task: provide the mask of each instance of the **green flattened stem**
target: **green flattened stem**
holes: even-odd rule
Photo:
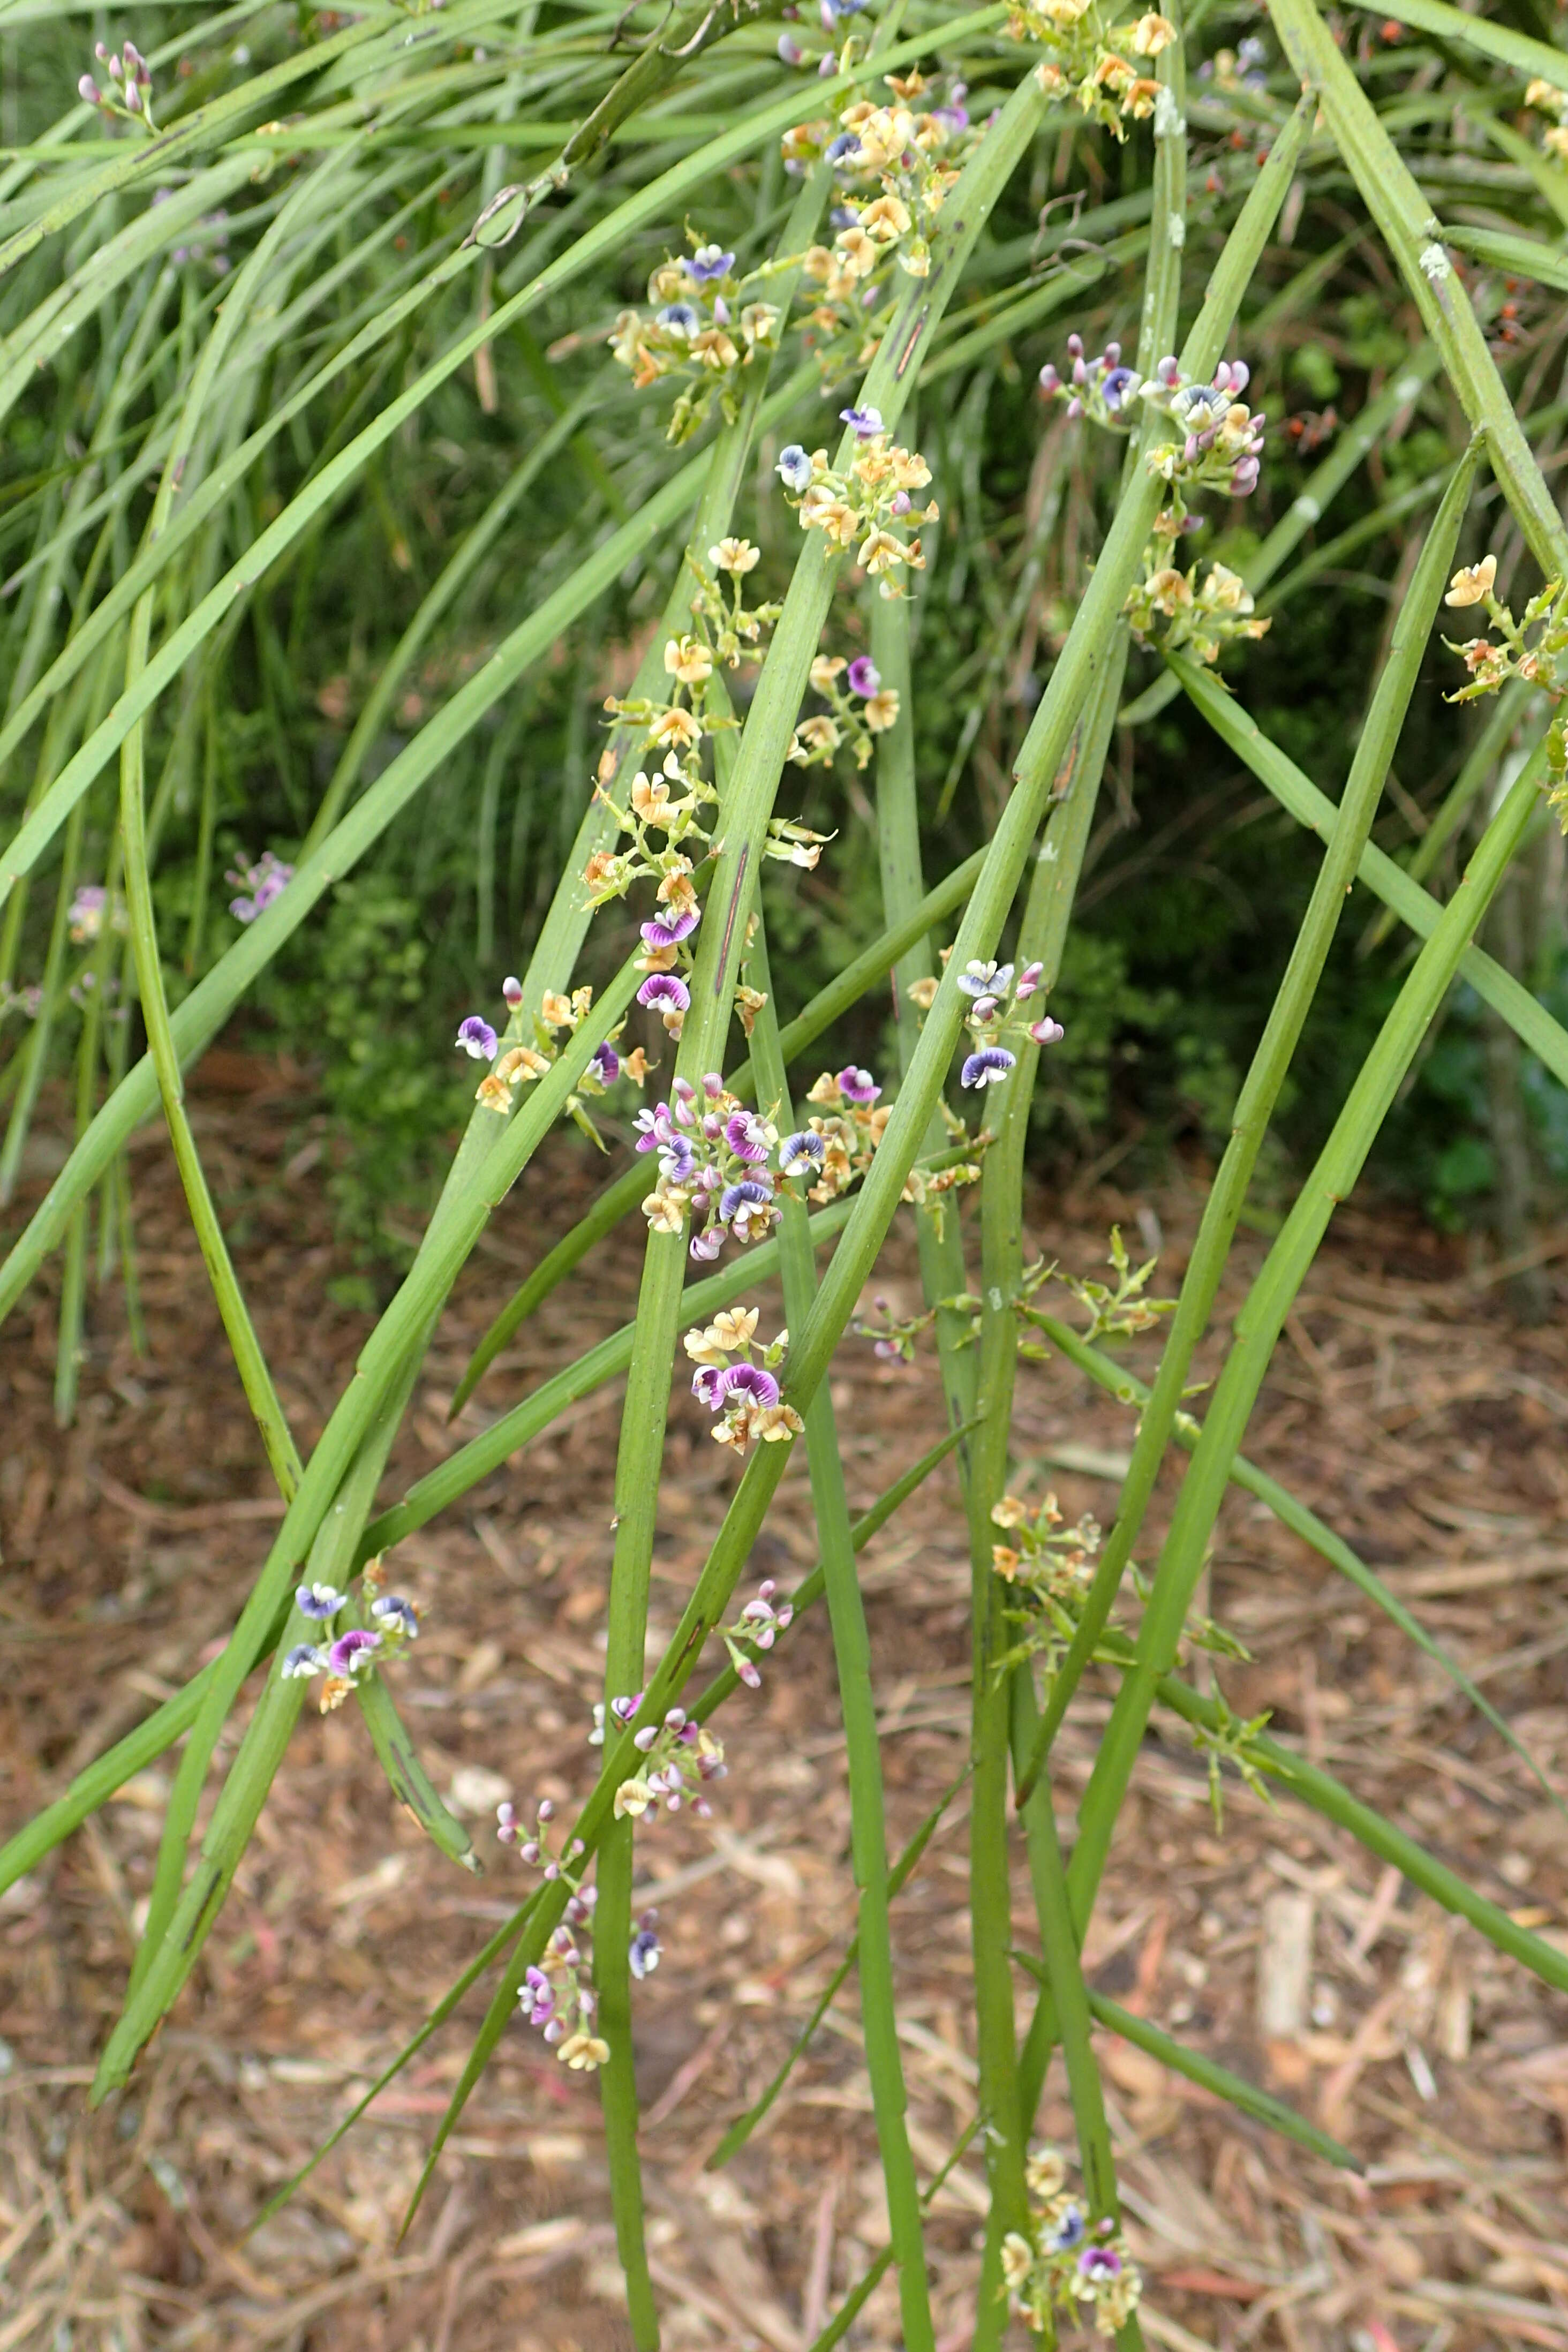
[[[1194,670],[1178,656],[1171,660],[1185,691],[1222,737],[1282,804],[1325,842],[1331,837],[1336,814],[1334,804],[1259,730],[1255,722],[1208,672]],[[1458,971],[1505,1021],[1560,1082],[1568,1086],[1568,1034],[1534,995],[1484,950],[1471,943],[1462,954]],[[1441,918],[1442,906],[1392,858],[1370,842],[1362,854],[1358,876],[1404,923],[1422,939],[1430,939]]]
[[[872,602],[869,635],[872,656],[883,682],[900,697],[899,719],[879,738],[876,772],[879,860],[885,920],[891,926],[910,923],[926,900],[923,887],[914,738],[910,646],[913,599],[877,599]],[[940,1370],[950,1425],[956,1426],[973,1413],[977,1368],[968,1310],[955,1304],[969,1289],[959,1203],[957,1199],[917,1205],[915,1222],[922,1291],[927,1307],[934,1313]],[[901,1078],[907,1076],[921,1035],[920,1010],[909,992],[911,986],[932,980],[937,969],[929,930],[922,927],[894,961],[891,977]],[[945,1131],[940,1110],[933,1108],[923,1143],[928,1154],[940,1149]],[[961,1471],[967,1484],[967,1460],[961,1460]]]
[[[1481,920],[1536,809],[1546,755],[1540,745],[1493,819],[1436,931],[1422,950],[1237,1321],[1234,1340],[1177,1501],[1140,1630],[1135,1658],[1121,1686],[1079,1811],[1079,1836],[1068,1872],[1076,1917],[1085,1919],[1097,1886],[1158,1682],[1173,1662],[1230,1469],[1286,1317],[1339,1203],[1352,1189],[1379,1127],[1458,967],[1462,948]]]
[[[1337,2168],[1357,2173],[1364,2172],[1364,2165],[1346,2147],[1282,2102],[1102,1995],[1089,1991],[1087,2005],[1093,2021],[1231,2105]],[[1034,1956],[1020,1950],[1014,1957],[1042,1986],[1047,1983],[1046,1968]]]
[[[1467,293],[1444,250],[1442,228],[1311,0],[1269,0],[1270,14],[1291,66],[1321,101],[1333,138],[1440,353],[1443,367],[1473,429],[1485,430],[1489,463],[1535,559],[1548,578],[1568,577],[1568,532],[1515,412]],[[1456,9],[1444,11],[1475,41],[1478,26]],[[1540,52],[1561,59],[1561,51]]]
[[[1230,1465],[1230,1480],[1262,1501],[1276,1517],[1335,1568],[1419,1647],[1436,1664],[1529,1769],[1550,1801],[1562,1811],[1563,1801],[1531,1752],[1462,1667],[1380,1578],[1320,1517],[1277,1480],[1238,1454]],[[1152,1391],[1125,1368],[1090,1346],[1058,1318],[1030,1307],[1027,1318],[1068,1360],[1121,1402],[1146,1408]],[[1177,1412],[1173,1432],[1174,1442],[1191,1453],[1197,1444],[1201,1424],[1186,1412]]]
[[[884,1800],[870,1648],[832,1399],[826,1382],[820,1385],[804,1416],[805,1444],[845,1733],[851,1815],[851,1862],[858,1891],[862,2030],[889,2212],[890,2239],[899,2271],[901,2321],[907,2352],[935,2352],[916,2168],[906,2125],[906,2094],[897,2028]],[[782,1132],[794,1132],[795,1124],[763,936],[760,931],[752,950],[752,982],[768,996],[755,1021],[752,1055],[760,1098]],[[786,1190],[782,1200],[780,1258],[786,1323],[803,1327],[816,1292],[816,1268],[805,1200]]]
[[[359,1359],[355,1379],[334,1410],[203,1700],[173,1796],[154,1890],[154,1914],[176,1887],[202,1777],[223,1723],[280,1604],[311,1559],[330,1506],[373,1437],[391,1395],[414,1378],[429,1327],[495,1203],[502,1198],[563,1108],[596,1045],[630,1002],[637,974],[627,965],[509,1121],[477,1113],[411,1272]],[[180,1897],[100,2064],[95,2097],[124,2079],[139,2048],[183,1987],[218,1911],[298,1710],[302,1685],[283,1683],[275,1668],[209,1826],[201,1863]],[[335,1513],[328,1525],[353,1549],[374,1493],[374,1478],[357,1513]]]
[[[434,2139],[402,2227],[407,2232],[447,2139],[512,2017],[526,1969],[536,1962],[562,1916],[569,1889],[560,1881],[542,1886],[503,1931],[502,1941],[510,1943],[500,1979]],[[698,1662],[706,1635],[722,1620],[728,1594],[706,1570],[649,1685],[639,1717],[656,1723],[679,1695]],[[584,1860],[597,1850],[619,1784],[637,1769],[639,1759],[630,1727],[608,1756],[591,1795],[579,1814],[572,1834],[583,1842]],[[950,1452],[956,1439],[950,1434],[885,1493],[851,1531],[858,1550]],[[714,1677],[693,1704],[692,1713],[704,1720],[739,1685],[732,1664]],[[821,1597],[826,1581],[820,1565],[793,1597],[797,1613]]]
[[[1023,1803],[1106,1624],[1163,1461],[1196,1346],[1208,1322],[1261,1144],[1311,1003],[1370,831],[1445,585],[1479,454],[1473,446],[1458,467],[1426,542],[1360,741],[1307,911],[1233,1115],[1232,1134],[1204,1211],[1148,1408],[1142,1415],[1116,1520],[1092,1580],[1076,1634],[1046,1697],[1032,1754],[1018,1781],[1018,1801]]]
[[[784,2088],[793,2071],[807,2049],[841,1988],[858,1963],[860,1947],[858,1930],[783,2064],[758,2100],[729,2127],[720,2144],[705,2160],[705,2169],[716,2170],[727,2164],[760,2125]],[[967,1779],[967,1769],[951,1786],[926,1818],[888,1874],[887,1889],[889,1899],[896,1897],[918,1864],[950,1804]],[[793,1604],[797,1614],[804,1604],[797,1594]]]

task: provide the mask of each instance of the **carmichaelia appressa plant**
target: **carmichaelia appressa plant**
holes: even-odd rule
[[[917,71],[885,77],[892,104],[857,100],[843,109],[837,121],[817,120],[790,130],[782,140],[785,170],[798,175],[825,154],[835,168],[837,198],[829,215],[834,241],[808,247],[804,268],[814,296],[801,330],[830,385],[867,368],[889,321],[903,275],[923,278],[931,269],[931,236],[944,201],[984,127],[972,125],[960,81],[933,82]]]
[[[782,1400],[777,1370],[788,1352],[788,1333],[782,1330],[766,1348],[753,1345],[759,1312],[754,1308],[722,1309],[710,1326],[687,1330],[683,1343],[687,1356],[699,1367],[691,1381],[692,1394],[716,1417],[711,1435],[742,1455],[752,1441],[789,1442],[803,1430],[801,1416]]]
[[[1568,834],[1568,584],[1552,579],[1527,604],[1521,621],[1495,596],[1497,557],[1489,552],[1475,564],[1455,572],[1444,601],[1450,609],[1484,605],[1490,626],[1502,642],[1478,636],[1459,645],[1445,638],[1448,649],[1463,659],[1471,681],[1447,698],[1458,704],[1491,695],[1515,677],[1535,687],[1556,705],[1547,733],[1548,803]]]
[[[351,1596],[321,1580],[300,1585],[295,1592],[295,1605],[300,1615],[321,1630],[321,1640],[296,1643],[286,1653],[280,1670],[285,1679],[309,1679],[325,1675],[319,1702],[322,1715],[339,1707],[357,1683],[404,1654],[419,1632],[421,1612],[416,1605],[399,1594],[383,1594],[380,1559],[368,1561],[361,1576],[360,1615],[370,1622],[342,1622],[344,1612],[352,1610]]]
[[[628,309],[621,313],[609,346],[615,358],[632,372],[634,385],[640,390],[672,375],[686,383],[674,405],[667,438],[678,446],[700,430],[717,397],[724,420],[733,424],[738,415],[745,372],[758,355],[777,348],[783,314],[777,305],[745,296],[788,265],[774,258],[758,270],[737,278],[734,253],[693,236],[694,251],[688,257],[669,258],[652,273],[648,287],[649,314]]]
[[[1147,380],[1122,362],[1119,343],[1089,359],[1076,332],[1068,338],[1068,369],[1066,377],[1047,362],[1038,379],[1046,396],[1066,402],[1068,418],[1083,417],[1109,431],[1124,434],[1135,429],[1144,404],[1169,416],[1181,436],[1152,449],[1145,462],[1168,488],[1145,551],[1143,576],[1130,593],[1124,609],[1139,642],[1188,652],[1204,666],[1212,666],[1226,641],[1261,638],[1271,624],[1255,615],[1254,598],[1240,576],[1221,563],[1211,563],[1200,586],[1196,564],[1184,571],[1172,562],[1175,542],[1200,526],[1187,501],[1202,489],[1243,498],[1258,488],[1267,418],[1242,400],[1250,372],[1242,361],[1222,362],[1208,383],[1184,378],[1173,355],[1165,357]]]
[[[924,570],[924,560],[919,537],[906,539],[893,527],[937,520],[939,509],[934,500],[917,509],[910,494],[931,483],[931,468],[920,453],[891,444],[875,406],[849,406],[839,413],[859,444],[845,475],[831,467],[825,447],[808,454],[801,444],[792,444],[782,452],[776,467],[790,503],[796,508],[802,528],[822,530],[832,546],[855,549],[858,566],[877,579],[880,595],[891,599],[906,593],[897,576],[897,569]]]
[[[1142,2277],[1119,2231],[1109,2216],[1092,2223],[1083,2199],[1066,2189],[1066,2167],[1056,2150],[1045,2149],[1032,2154],[1025,2172],[1030,2210],[1026,2232],[1008,2232],[1001,2248],[1004,2290],[1012,2311],[1046,2342],[1056,2343],[1058,2319],[1091,2320],[1098,2335],[1110,2338],[1124,2327],[1142,2297]]]
[[[1127,122],[1158,115],[1162,86],[1145,68],[1178,37],[1174,25],[1153,11],[1108,30],[1101,27],[1094,0],[1018,0],[1010,14],[1008,30],[1015,39],[1034,41],[1047,52],[1037,71],[1042,89],[1063,103],[1070,100],[1124,141]]]
[[[492,1065],[476,1091],[476,1100],[486,1109],[504,1116],[510,1109],[515,1090],[542,1077],[558,1057],[563,1042],[574,1032],[592,1007],[593,987],[584,984],[567,995],[546,990],[533,1022],[534,1045],[515,1042],[503,1049],[498,1031],[479,1014],[468,1015],[459,1024],[454,1045],[470,1057]],[[649,1068],[641,1046],[624,1057],[616,1047],[619,1028],[597,1046],[565,1106],[565,1112],[595,1142],[601,1142],[586,1108],[586,1100],[601,1097],[622,1077],[641,1087]],[[501,989],[509,1014],[515,1017],[523,1001],[521,982],[509,975]]]
[[[93,54],[100,65],[107,68],[108,81],[101,85],[89,74],[83,73],[78,83],[79,94],[87,103],[96,106],[107,117],[127,121],[155,135],[157,131],[152,110],[152,78],[148,62],[128,38],[118,54],[110,51],[102,41],[96,42]]]

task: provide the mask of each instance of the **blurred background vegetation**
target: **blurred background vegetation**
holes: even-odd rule
[[[328,797],[347,805],[508,632],[673,469],[660,396],[636,394],[605,347],[616,316],[689,226],[747,256],[774,229],[792,192],[775,143],[446,380],[239,601],[157,707],[148,741],[159,924],[176,997],[236,939],[232,882],[265,850],[291,860]],[[65,635],[128,566],[144,529],[172,416],[225,287],[302,172],[337,169],[331,204],[301,231],[207,428],[209,471],[463,236],[482,204],[595,104],[623,65],[595,18],[558,5],[409,17],[420,57],[383,68],[376,137],[275,126],[230,146],[226,194],[123,271],[15,398],[0,445],[0,687],[14,709]],[[226,1042],[293,1058],[325,1113],[325,1168],[342,1228],[378,1282],[415,1233],[472,1089],[451,1034],[524,960],[590,789],[605,694],[625,687],[668,587],[672,536],[500,700],[268,970]],[[1068,334],[1134,341],[1152,142],[1053,129],[997,210],[921,392],[918,429],[944,511],[919,592],[916,677],[929,874],[943,872],[990,830],[1017,746],[1094,553],[1121,452],[1040,400],[1036,374]],[[1038,1109],[1037,1166],[1143,1182],[1213,1158],[1312,880],[1311,844],[1139,654],[1056,1008],[1068,1025]],[[1262,728],[1336,798],[1406,572],[1465,428],[1423,358],[1417,318],[1327,146],[1306,166],[1250,297],[1237,343],[1271,423],[1261,484],[1205,547],[1258,580],[1271,634],[1226,660],[1226,680]],[[298,407],[181,558],[168,593],[169,626],[383,403],[536,268],[563,227],[710,134],[678,83],[526,237],[445,285]],[[1448,1228],[1495,1226],[1509,1251],[1568,1178],[1568,1104],[1463,990],[1450,1003],[1379,1143],[1371,1176]],[[70,896],[112,869],[113,767],[4,919],[5,1191],[38,1103],[85,1115],[123,1063],[124,942],[69,937]],[[41,135],[98,153],[142,135],[70,101],[96,37],[157,43],[161,127],[342,30],[348,18],[257,5],[0,20],[5,226],[46,204],[50,182],[16,154]],[[1562,237],[1568,176],[1532,143],[1521,79],[1361,12],[1342,30],[1450,222]],[[1373,838],[1444,894],[1511,757],[1522,706],[1448,707],[1457,666],[1436,640]],[[1293,90],[1260,11],[1216,5],[1201,12],[1184,319]],[[1359,897],[1322,982],[1258,1199],[1264,1219],[1322,1136],[1405,968],[1407,938]],[[782,803],[837,840],[817,871],[772,892],[774,972],[792,1012],[880,924],[874,827],[856,777],[810,770]],[[1568,414],[1561,297],[1476,264],[1472,284],[1513,395],[1548,461]],[[1560,839],[1546,823],[1488,930],[1490,949],[1568,1018]],[[107,199],[26,257],[0,290],[7,330],[147,213],[141,195]],[[123,635],[82,670],[3,781],[12,818],[120,691]],[[752,105],[789,87],[767,20],[744,24],[703,67],[704,104]],[[816,394],[763,446],[740,518],[782,586],[796,536],[766,471],[784,439],[828,437]],[[889,1057],[886,1002],[872,999],[839,1045],[862,1061]],[[1004,86],[994,44],[965,69],[973,110]],[[1486,502],[1507,588],[1521,553],[1499,501]],[[630,918],[612,908],[596,956],[624,953]],[[1508,16],[1549,39],[1552,12],[1522,1]],[[171,168],[166,202],[195,184]]]

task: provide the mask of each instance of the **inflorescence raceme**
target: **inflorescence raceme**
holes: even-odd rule
[[[1178,37],[1174,25],[1153,11],[1102,32],[1091,0],[1016,0],[1007,26],[1014,38],[1032,41],[1045,48],[1047,56],[1037,69],[1041,89],[1060,101],[1070,101],[1124,140],[1127,121],[1154,118],[1157,131],[1162,128],[1162,88],[1148,68]],[[1167,94],[1163,102],[1173,110],[1173,101]],[[1174,115],[1175,129],[1183,128],[1179,115]]]
[[[1226,641],[1262,637],[1270,623],[1255,615],[1254,598],[1239,573],[1212,562],[1200,585],[1195,564],[1184,570],[1172,561],[1175,541],[1201,526],[1187,502],[1199,490],[1237,497],[1251,496],[1258,482],[1268,418],[1242,399],[1250,379],[1246,362],[1222,362],[1208,383],[1184,377],[1175,357],[1165,357],[1147,380],[1123,362],[1116,342],[1089,359],[1077,333],[1068,337],[1067,375],[1047,362],[1038,379],[1046,396],[1065,401],[1067,415],[1124,435],[1137,428],[1144,404],[1169,418],[1180,436],[1150,449],[1145,463],[1167,488],[1145,554],[1143,578],[1132,588],[1124,609],[1139,642],[1187,652],[1205,667],[1214,663]]]
[[[742,1455],[752,1440],[789,1443],[804,1427],[798,1412],[782,1401],[778,1370],[787,1354],[788,1334],[783,1330],[765,1349],[753,1346],[759,1311],[754,1308],[722,1309],[709,1327],[689,1329],[683,1342],[687,1355],[698,1367],[691,1382],[692,1393],[716,1417],[712,1436]]]
[[[1002,2248],[1003,2288],[1011,2310],[1045,2341],[1056,2342],[1058,2315],[1073,2321],[1090,2318],[1097,2333],[1105,2337],[1117,2336],[1135,2310],[1142,2294],[1142,2278],[1112,2219],[1090,2221],[1084,2200],[1066,2189],[1066,2168],[1055,2150],[1034,2153],[1026,2168],[1029,2215],[1026,2231],[1008,2233]]]
[[[683,383],[668,431],[668,441],[679,445],[701,428],[716,398],[727,423],[737,419],[746,373],[759,355],[777,348],[783,318],[779,306],[756,298],[754,292],[787,264],[773,261],[755,272],[736,277],[734,252],[695,239],[691,255],[668,259],[654,271],[648,285],[649,313],[630,310],[621,312],[610,346],[614,357],[631,371],[635,387],[641,390],[668,376]]]
[[[1449,608],[1463,609],[1482,605],[1501,643],[1479,636],[1459,645],[1445,639],[1449,650],[1462,657],[1471,681],[1447,698],[1463,703],[1494,694],[1511,678],[1518,677],[1544,693],[1555,706],[1547,736],[1548,802],[1568,834],[1568,585],[1552,579],[1527,604],[1521,622],[1496,596],[1497,557],[1489,552],[1474,564],[1455,572],[1444,602]]]
[[[106,117],[128,121],[153,135],[158,131],[152,111],[152,78],[148,62],[128,38],[118,54],[110,51],[101,40],[95,44],[94,56],[100,66],[107,68],[107,79],[100,84],[92,75],[84,73],[77,85],[82,100],[98,108]]]
[[[400,1655],[419,1633],[421,1611],[400,1594],[382,1594],[380,1560],[371,1560],[361,1578],[361,1617],[370,1622],[343,1622],[345,1612],[352,1612],[351,1595],[320,1580],[300,1585],[295,1594],[295,1610],[319,1637],[296,1643],[287,1649],[279,1670],[284,1680],[309,1679],[324,1675],[319,1706],[323,1714],[337,1709],[358,1683]]]

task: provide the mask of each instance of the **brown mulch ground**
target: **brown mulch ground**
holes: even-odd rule
[[[125,2096],[89,2119],[82,2090],[120,1998],[168,1775],[152,1769],[0,1906],[0,2351],[352,2346],[355,2352],[608,2352],[624,2345],[595,2095],[520,2024],[466,2113],[410,2242],[395,2242],[402,2206],[466,2049],[462,2021],[434,2042],[280,2219],[243,2231],[510,1907],[524,1874],[492,1838],[496,1799],[583,1791],[595,1760],[583,1738],[601,1675],[616,1392],[606,1390],[397,1553],[397,1580],[429,1612],[400,1695],[438,1785],[471,1811],[489,1874],[470,1882],[391,1805],[354,1713],[305,1720],[195,1982]],[[1420,2352],[1568,2344],[1568,2000],[1551,1994],[1322,1822],[1233,1792],[1216,1833],[1201,1760],[1167,1723],[1142,1758],[1087,1950],[1095,1984],[1332,2125],[1366,2163],[1364,2179],[1333,2173],[1113,2041],[1102,2044],[1131,2236],[1148,2275],[1145,2334],[1155,2346]],[[846,1780],[825,1627],[807,1620],[726,1729],[731,1764],[710,1823],[663,1821],[638,1843],[667,1955],[637,1996],[651,2246],[671,2345],[801,2351],[886,2234],[852,1980],[763,2130],[723,2174],[702,2169],[726,2124],[769,2078],[841,1950],[850,1917]],[[95,1300],[76,1429],[53,1427],[53,1297],[42,1289],[3,1335],[0,1821],[9,1829],[214,1651],[278,1516],[162,1145],[150,1134],[134,1158],[151,1361],[132,1358],[116,1293]],[[1329,1517],[1458,1654],[1568,1791],[1568,1324],[1521,1335],[1462,1256],[1397,1213],[1346,1209],[1282,1342],[1247,1450]],[[1220,1524],[1211,1606],[1255,1654],[1218,1681],[1541,1932],[1568,1946],[1568,1824],[1500,1742],[1363,1600],[1239,1492]],[[220,1099],[209,1078],[268,1075],[218,1056],[194,1107],[262,1339],[301,1442],[317,1433],[368,1326],[328,1292],[342,1267],[321,1214],[306,1105],[275,1084]],[[968,1570],[952,1480],[942,1473],[865,1559],[893,1834],[905,1838],[963,1761]],[[896,1908],[901,2017],[917,2157],[934,2169],[973,2113],[962,1802]],[[445,1404],[487,1317],[598,1181],[568,1140],[475,1257],[432,1352],[387,1483],[395,1492],[450,1449]],[[1055,1364],[1021,1373],[1016,1446],[1069,1513],[1110,1508],[1125,1413]],[[835,1382],[853,1498],[868,1500],[939,1433],[931,1370],[883,1366],[852,1340]],[[674,1408],[655,1583],[655,1635],[672,1624],[736,1475],[682,1395]],[[627,1230],[594,1273],[557,1293],[465,1415],[459,1437],[632,1309],[639,1245]],[[1034,1202],[1032,1241],[1083,1273],[1095,1269],[1111,1218],[1163,1227],[1163,1287],[1181,1272],[1197,1195]],[[938,2199],[931,2233],[944,2352],[963,2352],[983,2194],[973,2152]],[[755,1568],[790,1581],[815,1558],[803,1464],[793,1465]],[[1058,1753],[1065,1832],[1109,1699],[1088,1689]],[[879,2291],[850,2342],[895,2346],[896,2303]],[[900,1234],[879,1286],[913,1307],[912,1257]],[[1043,2128],[1071,2144],[1060,2077],[1051,2076]],[[1228,1310],[1265,1245],[1243,1237]]]

